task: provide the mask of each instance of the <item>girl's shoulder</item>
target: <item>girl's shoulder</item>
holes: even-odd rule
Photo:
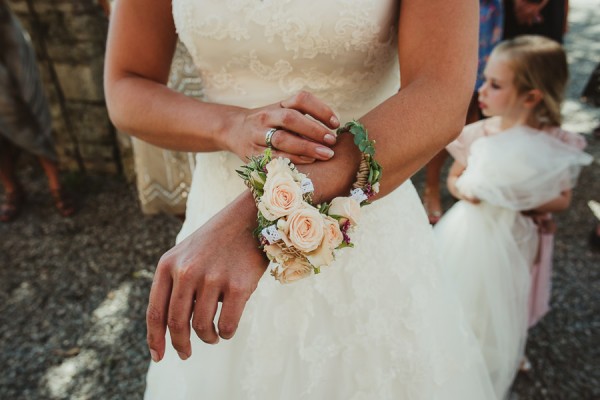
[[[574,132],[568,131],[556,126],[552,126],[542,129],[545,133],[566,144],[575,148],[582,150],[587,146],[587,142],[583,135]]]
[[[500,131],[500,119],[496,117],[492,117],[475,122],[465,126],[458,137],[445,148],[452,156],[455,160],[464,165],[466,165],[467,160],[470,153],[470,148],[473,143],[480,138],[494,135]]]

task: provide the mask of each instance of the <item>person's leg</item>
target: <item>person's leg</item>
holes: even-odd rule
[[[17,179],[15,171],[16,153],[16,149],[8,141],[0,139],[0,181],[4,188],[4,201],[0,206],[0,222],[7,222],[13,220],[19,213],[24,200],[24,194],[22,188]]]
[[[448,152],[444,149],[437,154],[426,166],[426,177],[425,188],[423,197],[423,201],[429,220],[432,225],[436,224],[440,219],[443,212],[441,204],[440,179],[441,173],[444,163],[448,156]],[[478,98],[477,93],[474,93],[469,106],[466,119],[466,125],[480,120],[482,116],[478,106]]]
[[[72,201],[65,192],[60,182],[58,166],[54,161],[40,156],[38,158],[47,177],[48,178],[49,186],[55,205],[60,214],[64,216],[70,216],[76,211]]]
[[[426,166],[426,179],[423,200],[424,205],[430,224],[435,225],[441,217],[442,213],[440,189],[440,178],[442,169],[445,161],[448,155],[447,151],[443,148]]]

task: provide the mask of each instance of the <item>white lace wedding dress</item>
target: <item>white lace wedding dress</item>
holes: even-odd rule
[[[412,183],[408,181],[391,194],[365,209],[358,231],[353,236],[356,248],[343,250],[334,264],[319,275],[290,285],[280,285],[267,272],[248,303],[235,338],[211,347],[193,336],[192,358],[181,362],[170,345],[163,361],[151,365],[147,378],[146,399],[252,399],[259,400],[328,399],[425,399],[485,400],[494,398],[483,360],[461,312],[457,299],[440,277],[430,225]],[[333,106],[343,122],[359,117],[399,90],[395,34],[396,0],[173,0],[173,12],[179,36],[191,53],[202,74],[206,98],[212,102],[254,107],[278,102],[305,88]],[[199,154],[188,203],[187,219],[177,240],[189,235],[246,188],[234,171],[243,163],[232,154],[223,153]]]

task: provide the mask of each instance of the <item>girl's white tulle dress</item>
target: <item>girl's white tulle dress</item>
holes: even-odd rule
[[[248,303],[235,337],[211,347],[193,336],[193,357],[183,362],[169,345],[164,360],[149,367],[145,399],[335,400],[364,399],[482,400],[494,398],[481,353],[464,317],[455,294],[448,289],[435,256],[433,234],[412,182],[405,183],[391,194],[366,208],[353,239],[357,247],[341,251],[335,263],[320,274],[289,285],[280,285],[267,272]],[[399,89],[395,29],[397,1],[385,0],[263,0],[173,0],[173,12],[177,30],[201,72],[207,101],[253,108],[280,101],[305,88],[333,106],[342,121],[360,117]],[[243,163],[233,155],[222,152],[198,155],[188,204],[187,218],[178,239],[183,240],[246,188],[234,171]]]
[[[481,199],[480,205],[460,200],[447,212],[434,229],[444,270],[455,284],[468,319],[480,343],[497,398],[506,398],[524,352],[528,325],[528,304],[530,284],[530,269],[537,255],[539,239],[536,226],[531,219],[522,215],[521,211],[533,209],[559,196],[562,191],[574,188],[581,167],[591,162],[591,156],[545,132],[521,126],[490,136],[477,138],[471,145],[472,136],[487,123],[482,121],[466,128],[462,135],[447,148],[463,165],[465,149],[469,152],[465,170],[455,184],[462,193]],[[470,149],[461,148],[465,142],[470,144]]]

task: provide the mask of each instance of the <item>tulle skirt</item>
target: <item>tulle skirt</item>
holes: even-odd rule
[[[461,200],[448,211],[434,229],[439,248],[439,253],[449,280],[453,282],[470,325],[478,340],[494,387],[496,398],[505,398],[517,372],[520,361],[524,353],[528,324],[528,299],[530,284],[530,267],[536,254],[538,244],[537,229],[532,221],[516,212],[483,203],[476,205]]]

